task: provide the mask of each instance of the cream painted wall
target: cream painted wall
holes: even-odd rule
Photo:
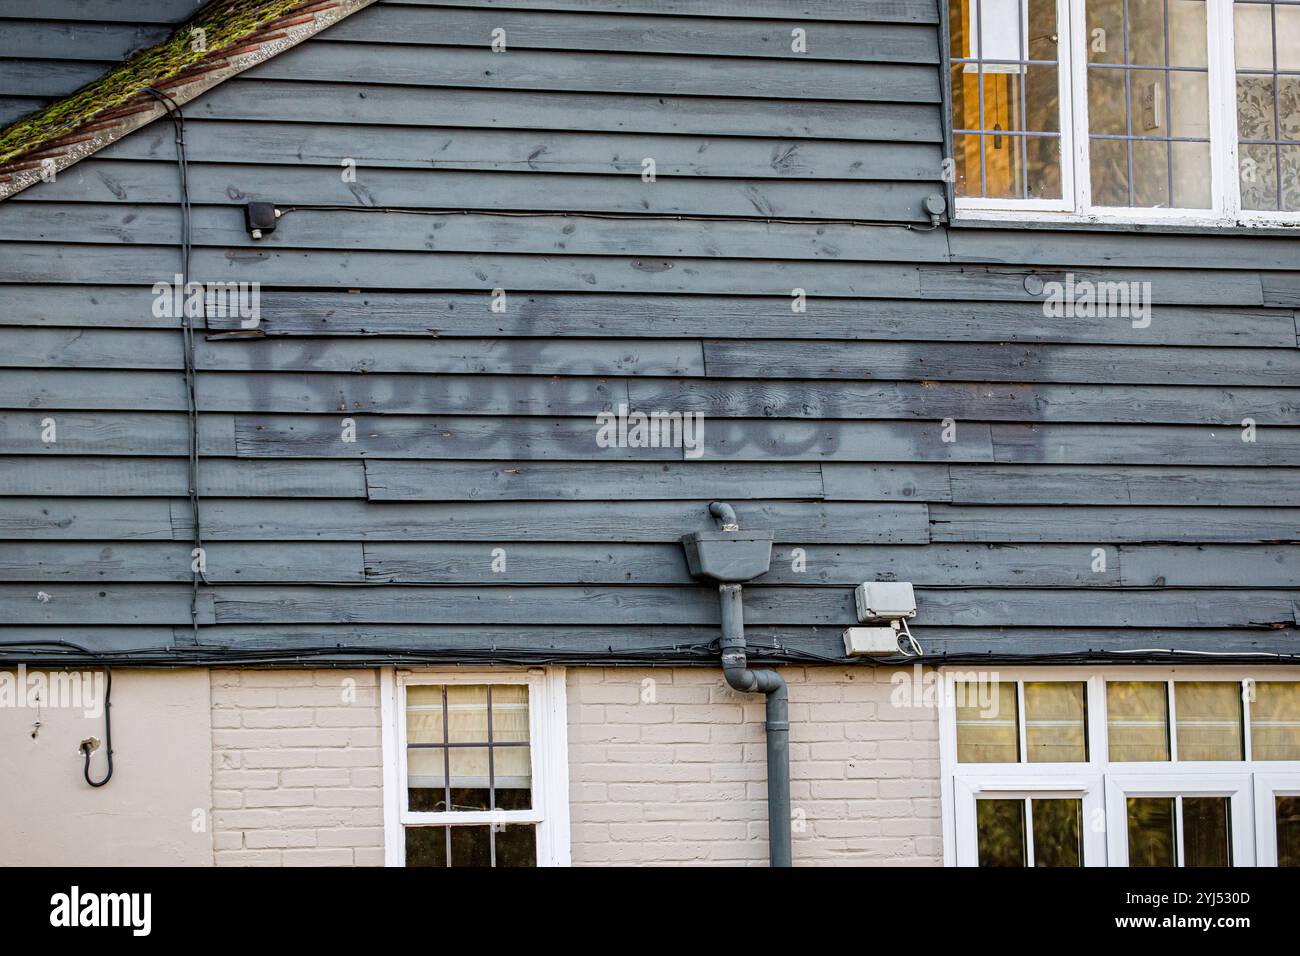
[[[113,673],[112,720],[115,773],[108,785],[94,790],[84,782],[78,743],[87,736],[103,737],[103,716],[86,717],[81,709],[41,707],[39,733],[31,737],[38,711],[28,707],[0,706],[0,864],[14,865],[210,865],[213,860],[211,811],[212,749],[209,675],[207,669],[147,670],[121,668]],[[97,779],[104,773],[103,747],[92,759],[92,775]],[[202,830],[194,832],[195,811],[200,811]]]
[[[717,668],[629,668],[569,667],[568,679],[571,854],[574,865],[765,865],[768,858],[763,696],[737,693],[726,686]],[[941,865],[942,850],[937,709],[897,701],[895,679],[911,679],[911,671],[885,667],[780,667],[789,685],[791,789],[794,865]]]

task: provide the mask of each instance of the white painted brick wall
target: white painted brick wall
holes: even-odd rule
[[[216,865],[383,865],[380,717],[376,670],[216,670],[211,671],[213,766],[213,836]]]
[[[625,864],[637,865],[724,864],[763,865],[766,861],[766,781],[762,697],[731,692],[716,668],[573,668],[568,670],[572,858],[576,865]],[[214,853],[217,865],[382,865],[383,859],[380,722],[375,670],[230,670],[211,671]],[[781,668],[791,688],[791,753],[795,864],[938,864],[941,860],[937,716],[932,709],[898,709],[890,704],[892,670],[866,668]],[[355,702],[343,701],[344,680],[354,680]],[[642,702],[647,680],[653,680],[654,702]]]
[[[730,691],[717,669],[571,668],[568,673],[572,848],[573,864],[765,864],[767,857],[764,698]],[[796,865],[858,864],[891,866],[942,863],[937,714],[932,708],[898,708],[891,703],[893,669],[826,667],[780,668],[790,687],[792,805],[795,813],[793,854]],[[654,702],[642,700],[651,680]]]

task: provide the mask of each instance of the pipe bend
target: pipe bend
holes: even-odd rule
[[[712,502],[709,506],[710,514],[718,521],[723,531],[739,531],[738,518],[734,509],[730,504],[723,502]]]
[[[788,690],[786,682],[776,670],[753,670],[751,672],[756,680],[755,690],[768,695],[776,694],[781,695],[788,695]]]
[[[754,692],[757,680],[755,672],[745,667],[743,663],[738,666],[729,664],[724,655],[723,668],[724,677],[731,688],[743,692]]]

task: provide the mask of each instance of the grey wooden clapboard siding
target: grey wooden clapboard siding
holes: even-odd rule
[[[596,89],[612,93],[646,93],[658,95],[691,95],[700,89],[702,76],[706,77],[711,95],[805,100],[937,103],[940,96],[938,70],[927,64],[880,62],[867,72],[858,64],[827,61],[700,56],[691,59],[648,52],[623,53],[516,50],[504,57],[489,49],[490,33],[477,48],[386,46],[333,43],[323,36],[319,43],[295,48],[250,70],[249,77],[347,83],[373,81],[372,65],[378,55],[383,57],[383,83],[409,87],[485,87],[495,89],[561,91]]]
[[[194,272],[216,276],[213,281],[252,281],[287,287],[310,288],[339,283],[345,288],[366,286],[365,280],[381,274],[392,289],[490,290],[513,278],[531,291],[569,291],[579,286],[614,293],[723,294],[739,288],[765,295],[787,297],[813,274],[825,295],[834,297],[956,299],[979,295],[995,301],[1026,302],[1038,299],[1024,287],[1029,271],[975,270],[960,267],[824,262],[812,273],[809,263],[784,260],[724,260],[704,258],[539,255],[342,251],[324,260],[317,251],[280,249],[228,250],[197,248],[192,261]],[[0,261],[0,283],[75,283],[91,269],[98,280],[133,285],[175,254],[168,247],[71,245],[14,242],[3,245],[7,258]],[[1175,305],[1250,307],[1264,305],[1259,275],[1209,270],[1113,270],[1079,273],[1093,282],[1150,282],[1150,295]]]
[[[602,624],[621,612],[650,625],[705,625],[718,623],[717,596],[700,587],[594,586],[481,587],[384,585],[369,587],[288,586],[257,587],[235,584],[206,593],[206,623],[239,624],[356,623],[393,624],[448,620],[471,624]],[[1089,612],[1095,627],[1158,627],[1172,619],[1191,627],[1295,626],[1297,619],[1291,591],[1165,589],[1141,594],[1142,600],[1116,600],[1108,592],[997,589],[922,590],[935,626],[969,624],[972,620],[986,626],[1050,626],[1058,620],[1063,598]],[[189,619],[189,591],[186,585],[61,583],[50,586],[49,600],[39,600],[23,585],[0,584],[0,613],[14,624],[96,624],[107,612],[130,624],[180,624]],[[853,611],[851,588],[753,586],[747,589],[746,619],[757,625],[835,625]]]
[[[253,154],[261,164],[338,166],[355,152],[358,140],[369,144],[366,168],[406,168],[621,175],[641,175],[643,157],[654,157],[659,175],[706,178],[932,181],[942,155],[938,144],[903,142],[874,144],[869,154],[854,143],[831,140],[804,140],[796,144],[784,139],[518,129],[468,129],[449,127],[399,128],[377,125],[316,125],[268,121],[252,126],[232,120],[190,119],[186,136],[196,163],[234,164]],[[102,157],[121,160],[168,160],[174,157],[174,140],[153,130],[143,136],[124,138],[102,152]]]
[[[179,271],[177,177],[171,128],[155,123],[0,206],[0,612],[6,640],[57,640],[134,653],[172,646],[214,662],[287,651],[397,660],[404,649],[464,660],[713,660],[717,601],[687,576],[678,537],[709,526],[708,501],[732,500],[744,525],[774,532],[773,570],[747,590],[749,635],[761,659],[836,660],[860,580],[913,580],[921,603],[915,630],[928,652],[1001,656],[1165,649],[1295,653],[1300,579],[1300,239],[1289,235],[943,225],[931,231],[923,199],[943,192],[938,7],[932,0],[456,0],[387,0],[186,106],[197,279],[261,282],[259,335],[197,341],[201,519],[210,582],[200,587],[198,643],[189,627],[192,512],[186,495],[188,435],[178,319],[154,314],[152,284]],[[47,0],[38,19],[0,0],[0,109],[30,108],[166,30],[194,4]],[[595,415],[620,408],[704,414],[704,449],[600,447]],[[1065,315],[1044,308],[1045,283],[1070,279],[1150,283],[1150,321]],[[298,209],[260,242],[243,233],[241,205],[254,198],[285,206],[410,207],[425,215]],[[237,317],[199,317],[201,331],[238,332]],[[495,26],[507,29],[508,53],[487,50]],[[793,27],[808,31],[808,54],[789,49]]]
[[[1002,587],[1011,581],[1018,587],[1212,587],[1225,563],[1264,588],[1300,588],[1300,566],[1294,545],[1125,545],[1109,548],[1106,570],[1092,571],[1092,551],[1081,544],[951,545],[872,545],[807,546],[803,549],[812,571],[795,572],[793,547],[778,547],[767,584],[854,586],[865,571],[880,579],[912,580],[921,587]],[[689,585],[691,580],[677,544],[615,543],[597,548],[578,548],[562,542],[508,542],[512,559],[504,569],[493,570],[493,547],[481,542],[213,542],[208,548],[208,579],[221,583],[252,583],[318,581],[497,586],[507,584]],[[187,544],[178,542],[46,542],[15,546],[0,559],[0,580],[18,582],[36,580],[146,582],[189,582],[191,557]]]
[[[249,200],[356,205],[388,205],[434,209],[470,207],[494,210],[532,209],[554,212],[576,209],[603,213],[732,216],[761,216],[767,218],[874,218],[922,220],[917,184],[882,182],[828,184],[816,189],[808,182],[785,179],[706,179],[698,177],[644,183],[629,176],[494,173],[471,170],[446,170],[430,183],[425,170],[389,169],[366,171],[356,184],[342,181],[337,169],[326,167],[245,167],[217,164],[194,167],[190,192],[195,203],[228,204],[214,216],[199,215],[238,227],[240,220],[228,206],[232,192]],[[60,175],[53,191],[18,200],[7,214],[18,218],[25,205],[51,205],[62,201],[164,203],[172,200],[174,167],[164,163],[138,163],[104,159],[98,176],[76,165]],[[320,212],[294,213],[308,231],[316,231],[331,218]],[[399,234],[414,227],[427,236],[438,224],[419,219],[414,226],[389,223]],[[274,237],[257,248],[273,248],[286,243]],[[57,208],[50,221],[51,234],[58,236]],[[116,237],[121,242],[131,234],[124,225]],[[237,231],[227,228],[227,235],[242,244]],[[423,251],[431,247],[420,241],[413,248]],[[211,237],[202,233],[195,238],[210,243]],[[377,224],[358,226],[383,232]],[[493,224],[499,232],[510,227]],[[171,218],[164,211],[157,218]]]
[[[977,412],[983,420],[1017,422],[1030,418],[1043,422],[1217,424],[1228,421],[1244,407],[1260,409],[1257,421],[1273,426],[1296,422],[1300,396],[1296,389],[1237,387],[1086,385],[947,382],[858,382],[778,381],[465,374],[320,373],[251,371],[207,372],[197,384],[200,411],[334,413],[580,416],[626,403],[643,410],[673,408],[718,418],[873,419],[940,419]],[[170,370],[68,368],[61,365],[44,371],[13,369],[0,378],[0,409],[135,409],[143,406],[177,412],[187,407],[183,385]],[[1289,432],[1271,427],[1257,438],[1270,446]],[[129,361],[156,362],[157,358],[130,352]]]
[[[658,337],[717,338],[744,327],[747,338],[788,338],[791,333],[789,300],[743,295],[690,296],[521,293],[512,297],[508,313],[491,312],[486,293],[354,292],[279,291],[262,288],[262,328],[274,336],[496,336],[641,338],[649,323]],[[820,297],[807,300],[813,319],[799,325],[801,338],[819,340],[1002,341],[1293,348],[1296,334],[1294,313],[1282,309],[1194,308],[1153,304],[1151,326],[1138,329],[1129,318],[1091,319],[1045,316],[1041,304],[902,300],[884,299],[866,301]],[[177,328],[177,319],[153,315],[148,288],[95,285],[53,285],[32,283],[5,288],[7,309],[0,312],[0,326]],[[238,317],[208,316],[205,323],[212,329],[238,329]]]
[[[797,112],[780,99],[712,96],[706,87],[693,96],[617,93],[599,90],[585,92],[471,89],[451,95],[423,90],[370,84],[281,81],[274,83],[275,97],[266,97],[266,81],[234,79],[193,104],[187,114],[200,118],[293,122],[383,123],[398,127],[450,127],[609,132],[664,133],[722,136],[789,137],[798,140],[861,140],[918,143],[942,143],[939,104],[850,103],[827,101],[800,101]]]
[[[566,14],[553,11],[493,8],[467,9],[446,7],[434,19],[422,11],[394,5],[384,7],[363,23],[342,23],[330,33],[330,41],[481,47],[496,28],[504,31],[510,48],[579,51],[625,51],[722,56],[841,60],[864,62],[938,63],[935,28],[929,24],[891,23],[856,24],[840,23],[808,24],[814,39],[804,54],[792,51],[791,30],[780,23],[707,17],[688,19],[601,12],[599,6]]]
[[[396,4],[445,8],[455,6],[490,8],[494,10],[527,8],[532,9],[591,12],[613,8],[630,13],[666,14],[688,16],[767,18],[798,21],[817,20],[844,22],[904,22],[935,23],[938,9],[928,0],[776,0],[614,0],[613,4],[605,0],[392,0]]]

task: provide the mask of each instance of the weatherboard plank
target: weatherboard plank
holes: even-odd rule
[[[1216,543],[1283,542],[1300,541],[1300,509],[1257,507],[1211,508],[1179,507],[987,506],[933,504],[929,509],[933,541],[1036,542],[1070,541],[1108,543],[1159,541]]]
[[[771,568],[758,582],[764,585],[825,586],[852,587],[866,580],[906,580],[922,586],[1104,587],[1120,584],[1120,562],[1113,558],[1107,571],[1094,573],[1091,549],[1081,545],[892,545],[846,546],[812,545],[799,547],[779,546],[774,549]],[[371,581],[404,584],[480,584],[486,586],[517,584],[623,584],[686,585],[692,583],[681,547],[677,544],[468,543],[367,542],[365,546],[366,577]],[[1283,584],[1259,586],[1289,586],[1294,573]],[[498,546],[504,551],[504,563],[499,559]]]
[[[879,181],[934,181],[941,167],[941,150],[933,143],[873,143],[868,150],[852,142],[766,137],[725,137],[604,131],[487,129],[440,127],[398,127],[370,124],[248,122],[188,118],[186,134],[190,164],[237,163],[254,154],[262,164],[340,166],[346,158],[358,160],[358,177],[373,169],[408,168],[534,173],[565,173],[641,176],[643,159],[654,157],[657,177]],[[125,137],[97,154],[104,160],[173,160],[174,139],[164,134]],[[363,159],[356,156],[359,141],[368,144]]]
[[[857,343],[851,342],[820,343],[812,348],[802,341],[709,339],[704,342],[706,371],[710,377],[959,380],[1024,382],[1028,381],[1162,385],[1241,385],[1294,386],[1300,379],[1300,349],[1237,349],[1006,344]]]
[[[768,297],[736,295],[636,295],[508,293],[504,313],[490,311],[491,289],[475,293],[283,291],[263,287],[260,298],[262,328],[274,334],[504,337],[515,336],[639,338],[652,328],[656,336],[725,338],[743,327],[747,338],[788,338],[792,332],[790,290]],[[1040,304],[839,299],[814,296],[806,299],[807,320],[799,325],[798,334],[807,339],[1096,343],[1100,344],[1295,347],[1296,323],[1290,310],[1205,308],[1154,305],[1152,326],[1136,330],[1126,317],[1087,319],[1045,316]],[[7,286],[0,325],[89,327],[176,328],[178,320],[152,315],[154,295],[149,286],[35,285]],[[207,321],[214,328],[239,329],[239,318],[211,316]]]
[[[426,588],[387,584],[369,588],[283,587],[235,586],[219,588],[212,594],[218,624],[289,623],[468,623],[600,624],[612,619],[634,619],[644,624],[681,625],[715,625],[719,617],[716,597],[708,588],[623,586],[470,588],[455,586]],[[1035,589],[923,589],[917,594],[918,613],[935,626],[1050,626],[1054,624],[1124,627],[1238,627],[1295,624],[1293,596],[1287,591],[1243,590],[1145,592],[1139,602],[1123,591]],[[843,588],[749,586],[746,590],[746,618],[756,625],[854,625],[852,592]],[[122,584],[115,589],[126,592],[137,588]],[[0,602],[6,589],[0,585]]]
[[[453,252],[647,256],[883,262],[946,262],[948,252],[941,232],[903,230],[893,226],[831,222],[813,231],[802,222],[667,220],[635,215],[618,218],[576,215],[406,214],[364,214],[364,209],[299,209],[283,216],[275,232],[255,241],[244,229],[242,220],[227,208],[196,207],[191,215],[194,245],[264,248],[337,249]],[[171,207],[51,201],[38,202],[18,200],[0,207],[0,241],[154,244],[158,236],[180,232],[180,211]],[[838,186],[817,186],[813,203],[824,203],[823,215],[844,215],[844,202],[860,201],[871,186],[853,185],[853,198],[837,195]],[[908,219],[919,194],[909,196],[905,188],[889,187],[901,216]],[[754,215],[765,200],[760,188],[746,193],[742,215]],[[733,187],[725,182],[708,184],[711,197]]]
[[[693,411],[712,417],[750,417],[808,419],[954,419],[1021,422],[1214,423],[1232,422],[1253,411],[1257,420],[1279,424],[1289,420],[1300,423],[1300,390],[1256,388],[1209,389],[1198,386],[1075,385],[965,382],[750,381],[727,379],[669,380],[628,381],[629,397],[633,408]]]
[[[183,624],[191,621],[191,588],[187,585],[124,584],[116,585],[43,582],[39,588],[33,584],[0,584],[0,619],[11,625],[113,624],[122,626]],[[213,595],[200,591],[197,620],[200,625],[215,623]]]
[[[1216,426],[1167,425],[1114,427],[1106,425],[1064,424],[1038,425],[997,423],[991,426],[994,455],[998,462],[1040,462],[1054,464],[1161,464],[1176,461],[1192,465],[1226,465],[1259,466],[1300,465],[1300,419],[1293,414],[1279,423],[1275,412],[1276,404],[1254,406],[1243,404],[1238,410],[1238,421]],[[1257,424],[1252,432],[1242,427],[1241,418]]]
[[[0,458],[0,495],[61,496],[185,496],[188,488],[188,464],[186,458],[62,457],[54,466],[40,455]],[[361,462],[216,458],[204,457],[199,464],[199,490],[201,496],[220,495],[229,497],[364,498],[368,489]]]
[[[0,544],[0,580],[39,582],[191,582],[193,559],[189,542],[138,543],[26,542]],[[271,542],[215,542],[205,544],[206,579],[213,584],[260,582],[363,582],[366,578],[361,544],[353,542],[303,543]]]
[[[587,13],[614,10],[621,13],[670,15],[675,16],[767,18],[798,21],[813,20],[880,23],[891,22],[936,23],[936,10],[933,4],[922,0],[799,0],[793,3],[789,0],[617,0],[613,3],[608,0],[390,0],[393,4],[440,8],[458,6],[502,10],[515,9],[573,11]],[[72,0],[58,0],[63,5]]]
[[[202,521],[206,540],[239,540],[492,541],[679,542],[682,535],[714,526],[706,508],[712,496],[693,501],[584,502],[552,501],[441,503],[332,501],[320,502],[205,498],[202,504]],[[924,543],[930,539],[925,503],[837,503],[739,500],[734,504],[743,526],[770,530],[781,543]],[[178,505],[173,511],[173,534],[184,541],[191,535],[188,512]]]
[[[178,413],[121,412],[39,412],[7,411],[0,413],[0,455],[188,455],[190,446],[190,430],[186,415]],[[234,417],[226,414],[205,414],[199,418],[199,448],[201,454],[231,456],[235,453]],[[47,423],[54,422],[56,442],[48,443],[43,438]]]
[[[607,500],[611,501],[634,500],[704,499],[725,488],[731,497],[768,499],[785,498],[815,499],[822,497],[822,472],[818,464],[742,464],[699,462],[606,462],[595,468],[589,463],[514,461],[417,461],[368,458],[364,461],[367,492],[371,501]],[[888,487],[893,476],[883,467],[875,486]]]
[[[952,501],[958,504],[1040,505],[1060,504],[1300,506],[1300,485],[1289,468],[1251,468],[1191,467],[1179,464],[1156,466],[1057,466],[1042,464],[987,465],[950,465]]]
[[[362,17],[349,18],[328,31],[329,42],[383,43],[483,47],[495,28],[504,30],[509,50],[545,49],[602,51],[869,62],[938,63],[938,38],[932,26],[903,23],[874,22],[867,26],[848,23],[810,23],[804,28],[810,32],[806,52],[794,52],[789,26],[752,19],[713,17],[686,18],[637,15],[622,9],[594,6],[578,11],[443,8],[432,18],[426,11],[384,4]]]
[[[340,412],[513,415],[586,415],[627,401],[625,380],[597,378],[401,374],[265,372],[204,372],[195,380],[199,411],[331,413]],[[13,370],[0,377],[0,408],[93,409],[180,411],[187,409],[183,376],[176,371],[58,369],[46,367],[40,370]]]
[[[768,136],[896,142],[942,142],[939,105],[805,101],[794,111],[787,102],[771,99],[734,97],[474,89],[458,90],[454,96],[432,96],[422,89],[368,84],[233,79],[188,106],[187,117],[337,123],[369,123],[380,115],[395,125],[508,128],[546,130],[619,131],[705,135]]]
[[[858,182],[811,184],[777,178],[711,179],[666,176],[647,183],[638,175],[548,174],[511,175],[479,170],[362,168],[354,182],[343,181],[338,168],[319,166],[264,166],[197,164],[189,171],[192,202],[220,206],[198,223],[200,244],[250,244],[243,232],[241,210],[230,202],[232,193],[243,202],[261,199],[285,207],[297,205],[389,206],[435,210],[523,210],[637,216],[645,215],[780,218],[922,220],[921,202],[935,187],[920,182]],[[143,213],[130,204],[173,202],[175,189],[175,162],[117,161],[94,157],[60,172],[56,181],[26,192],[0,218],[13,220],[5,234],[21,238],[22,217],[39,215],[34,207],[117,203],[135,217]],[[402,227],[407,245],[422,231],[426,239],[413,247],[425,251],[436,247],[436,221],[422,216],[375,215],[370,225],[351,214],[344,228],[363,238],[368,230],[393,228],[400,218],[416,220]],[[322,213],[294,212],[267,238],[271,245],[292,245],[294,235],[303,235],[303,246],[311,247],[320,233],[308,220]],[[88,222],[91,237],[112,235],[115,226],[109,212],[100,223]],[[129,222],[116,224],[123,236],[143,245],[149,239]],[[55,242],[72,227],[55,218],[43,230]],[[345,233],[337,232],[335,247],[352,244]],[[173,214],[160,209],[149,216],[164,221]],[[497,225],[498,231],[509,232],[509,225]]]
[[[411,87],[508,89],[518,91],[598,91],[617,94],[696,95],[747,97],[768,95],[786,100],[877,101],[896,103],[937,103],[941,97],[938,70],[924,62],[882,62],[869,65],[807,58],[800,60],[665,55],[646,52],[631,53],[510,48],[504,57],[490,49],[490,33],[477,48],[331,42],[329,35],[293,48],[248,70],[245,77],[318,82],[378,82]],[[383,71],[374,70],[375,60],[382,59]],[[15,79],[22,80],[38,71],[27,71]],[[22,92],[20,84],[8,92]]]

